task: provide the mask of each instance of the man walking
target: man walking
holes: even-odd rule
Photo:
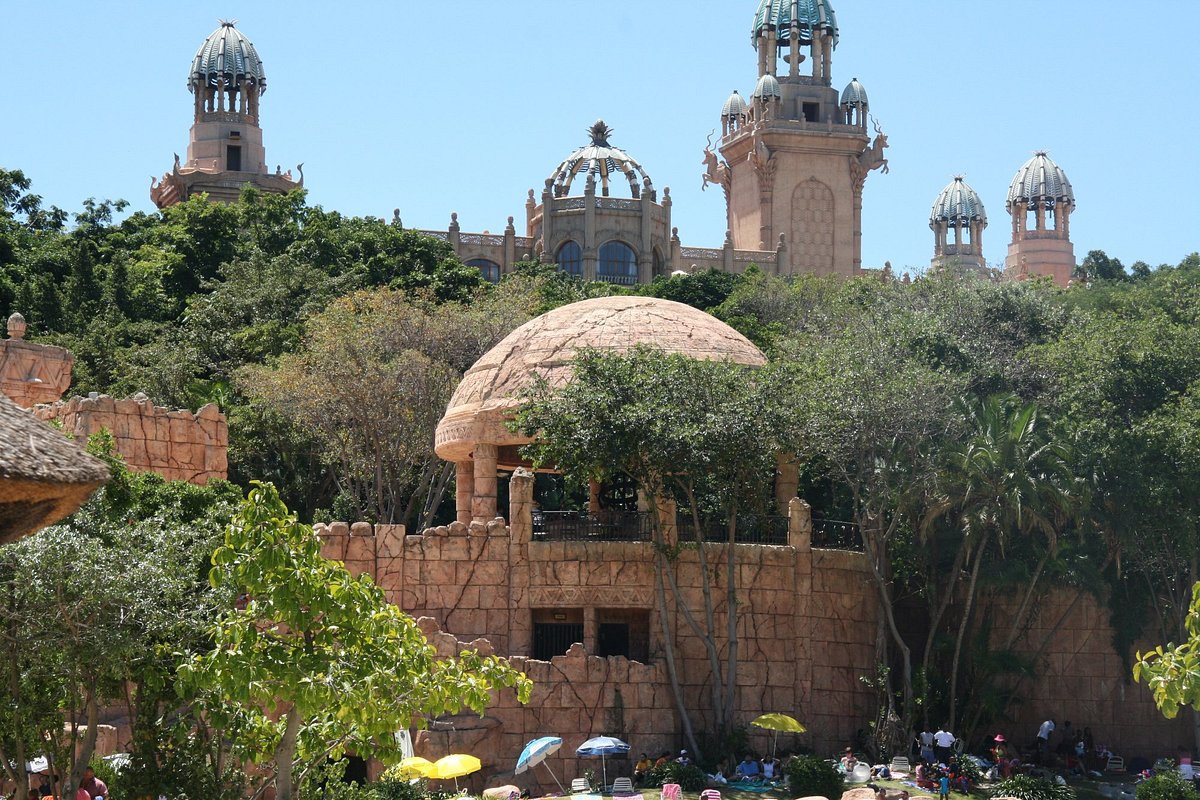
[[[950,758],[952,754],[955,737],[948,729],[951,726],[945,725],[934,734],[934,752],[937,762],[943,764],[949,764]]]
[[[1044,765],[1048,763],[1050,751],[1049,746],[1049,740],[1055,729],[1055,723],[1053,719],[1048,719],[1040,725],[1037,735],[1037,750],[1040,762]]]

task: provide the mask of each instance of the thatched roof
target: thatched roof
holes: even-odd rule
[[[89,455],[61,432],[35,418],[32,414],[0,395],[0,545],[54,523],[75,511],[91,493],[108,479],[109,473],[105,464]]]

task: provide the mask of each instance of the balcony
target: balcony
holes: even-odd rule
[[[744,515],[738,518],[735,534],[735,543],[784,546],[789,543],[789,520],[788,516]],[[724,543],[728,541],[727,523],[724,519],[704,522],[703,541],[713,543]],[[696,538],[694,532],[694,525],[690,516],[680,513],[678,520],[680,542],[694,542]]]

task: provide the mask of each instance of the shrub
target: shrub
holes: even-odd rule
[[[793,757],[784,766],[784,774],[787,778],[790,793],[793,797],[820,796],[835,800],[843,795],[844,787],[844,777],[836,766],[821,758],[809,755]]]
[[[1192,783],[1186,780],[1177,770],[1171,769],[1158,774],[1137,785],[1136,790],[1136,800],[1200,800],[1200,793]]]
[[[651,787],[660,787],[665,784],[678,783],[684,792],[698,792],[707,787],[707,776],[700,767],[693,765],[684,765],[674,761],[670,761],[660,767],[656,767],[649,772],[646,779],[646,786]]]
[[[121,771],[110,762],[98,756],[93,756],[89,764],[97,778],[104,782],[109,789],[108,797],[112,800],[125,800],[128,796],[124,780],[121,775]]]
[[[378,800],[426,800],[429,795],[428,785],[425,779],[409,779],[401,777],[399,767],[391,767],[384,772],[374,787]]]
[[[1017,800],[1075,800],[1076,795],[1074,790],[1066,785],[1060,785],[1050,780],[1024,775],[1015,775],[996,784],[989,793],[992,798],[1005,797],[1017,798]]]

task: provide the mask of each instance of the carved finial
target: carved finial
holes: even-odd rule
[[[402,224],[399,207],[393,210],[393,218],[392,223],[399,227],[403,227]]]
[[[663,191],[664,199],[669,198],[670,196],[670,190],[669,186],[664,186]]]
[[[230,20],[228,19],[219,19],[218,21],[220,26],[223,27],[234,28],[239,21],[235,19]]]
[[[732,246],[732,237],[731,230],[727,229],[725,232],[724,242],[725,246]]]
[[[27,326],[25,319],[19,312],[13,312],[9,317],[7,321],[7,332],[10,339],[23,339],[25,335]]]
[[[528,197],[529,201],[535,201],[535,194],[534,189],[530,188],[528,191]],[[548,180],[547,185],[551,182]]]
[[[608,138],[613,132],[611,128],[605,124],[602,119],[598,119],[588,130],[589,135],[593,145],[603,147],[609,146]]]
[[[672,227],[672,237],[674,238],[678,238],[678,234],[679,230],[677,226],[676,227]]]

